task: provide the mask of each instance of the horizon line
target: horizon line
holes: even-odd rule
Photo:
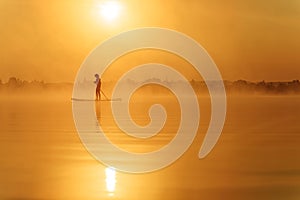
[[[2,79],[0,79],[0,84],[4,84],[9,83],[10,80],[13,79],[20,81],[24,81],[29,83],[36,82],[47,84],[73,84],[76,82],[68,81],[64,81],[58,82],[60,81],[54,81],[36,80],[30,80],[22,79],[12,76],[11,78],[10,76],[6,82],[2,82]],[[251,83],[259,83],[263,82],[270,83],[284,83],[297,81],[299,82],[300,80],[298,79],[280,80],[275,81],[273,80],[265,80],[267,79],[259,80],[252,80],[242,79],[238,79],[232,80],[224,79],[221,81],[226,82],[230,82],[245,81]],[[145,80],[157,79],[162,82],[177,82],[180,80],[162,80],[158,78],[152,77],[154,78],[149,78]],[[193,81],[200,82],[205,82],[204,80],[190,79],[189,82]],[[127,79],[127,81],[134,81],[138,83],[139,82],[143,82],[143,81],[131,79]],[[117,82],[117,80],[111,80],[107,81],[108,80],[102,82]],[[211,81],[218,81],[216,80],[208,80]],[[90,81],[92,80],[88,80],[86,81]]]

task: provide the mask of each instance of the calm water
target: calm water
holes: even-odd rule
[[[205,159],[199,160],[197,155],[209,122],[209,99],[200,97],[201,117],[200,128],[197,136],[189,150],[176,162],[168,167],[156,172],[139,175],[135,175],[111,171],[94,159],[85,149],[81,142],[75,129],[72,114],[72,102],[67,100],[58,100],[0,99],[0,199],[80,199],[84,200],[93,199],[300,199],[300,97],[229,97],[227,118],[224,130],[217,145]],[[96,103],[96,111],[99,122],[113,142],[126,149],[137,152],[143,152],[159,148],[167,143],[175,134],[179,116],[176,102],[161,98],[157,100],[164,102],[170,117],[160,136],[149,141],[137,141],[124,137],[114,125],[109,108],[109,102]],[[150,102],[138,101],[131,105],[133,118],[141,125],[146,124],[149,120],[145,115]]]

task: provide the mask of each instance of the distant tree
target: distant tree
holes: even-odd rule
[[[18,86],[18,81],[16,77],[10,77],[8,83],[8,87],[13,88],[17,88]]]
[[[277,85],[277,89],[278,93],[284,94],[282,93],[287,93],[288,89],[288,84],[285,82],[280,82],[278,86]]]
[[[191,85],[195,90],[197,86],[196,83],[196,82],[193,78],[190,82]]]
[[[246,92],[246,88],[248,83],[246,82],[248,81],[242,80],[236,80],[238,81],[234,81],[232,87],[233,85],[233,89],[238,92]]]
[[[290,89],[291,89],[293,93],[299,93],[300,89],[300,84],[299,80],[294,80],[291,82],[290,82],[289,86],[290,84]]]
[[[237,80],[235,83],[235,84],[240,85],[247,85],[247,81],[245,80]]]

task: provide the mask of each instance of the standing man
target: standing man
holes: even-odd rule
[[[96,81],[95,79],[94,83],[98,86],[96,86],[96,100],[99,101],[101,100],[101,79],[98,74],[95,74]]]

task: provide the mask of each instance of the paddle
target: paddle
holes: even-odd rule
[[[100,90],[101,92],[105,97],[107,101],[120,101],[123,99],[119,98],[113,99],[109,99],[102,90]]]
[[[105,96],[106,100],[110,100],[109,99],[104,93],[102,90],[100,90],[103,95]]]

